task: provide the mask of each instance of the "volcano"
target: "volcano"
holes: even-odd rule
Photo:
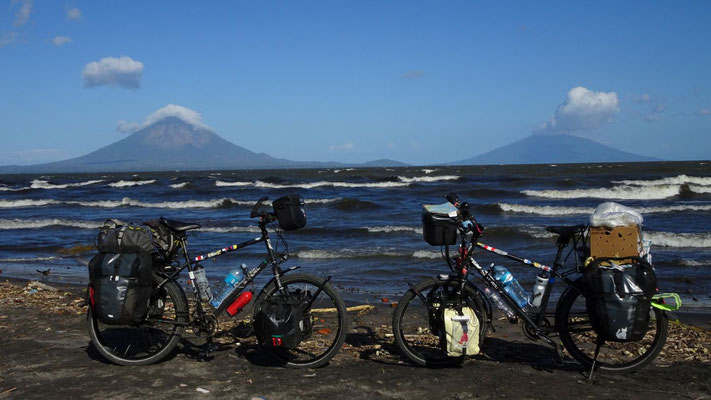
[[[305,163],[275,158],[263,153],[256,153],[227,141],[212,131],[189,123],[172,115],[156,122],[119,141],[77,158],[44,164],[22,167],[23,172],[38,171],[69,172],[157,171],[166,170],[202,170],[284,168],[300,166]]]

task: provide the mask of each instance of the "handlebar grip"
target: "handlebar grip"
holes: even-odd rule
[[[258,210],[261,206],[264,201],[268,200],[268,198],[269,197],[265,196],[261,198],[257,201],[257,202],[252,209],[250,214],[250,218],[254,218],[260,216],[259,214],[258,216]]]

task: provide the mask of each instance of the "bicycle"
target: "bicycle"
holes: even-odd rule
[[[145,365],[158,362],[172,353],[186,328],[190,328],[199,337],[207,337],[207,351],[203,354],[208,357],[214,348],[213,337],[217,330],[217,318],[224,314],[263,270],[270,266],[274,277],[260,290],[253,303],[252,316],[253,321],[264,303],[279,296],[298,296],[306,301],[307,307],[304,312],[304,324],[310,329],[296,348],[274,347],[265,346],[279,363],[291,367],[315,368],[327,364],[342,347],[348,330],[348,322],[345,303],[329,282],[331,277],[324,279],[305,273],[292,273],[298,266],[283,269],[279,266],[289,258],[288,249],[279,229],[274,229],[286,250],[278,255],[274,249],[267,226],[277,220],[275,213],[260,209],[267,197],[263,197],[252,207],[250,218],[259,218],[257,223],[261,232],[260,237],[191,258],[187,246],[187,232],[200,228],[199,224],[189,223],[160,218],[160,223],[171,230],[179,243],[185,262],[175,262],[154,270],[154,279],[148,315],[139,323],[119,326],[102,324],[92,310],[92,306],[88,307],[87,320],[91,342],[105,358],[119,365]],[[202,304],[200,287],[195,281],[193,273],[199,262],[262,242],[266,245],[267,256],[259,265],[249,270],[243,268],[244,278],[230,292],[214,311],[210,311]],[[177,279],[183,269],[188,269],[191,285],[194,290],[194,311],[190,313],[188,299]],[[237,315],[240,310],[230,309],[229,314]]]
[[[557,253],[552,267],[501,250],[477,241],[485,229],[470,215],[468,203],[462,203],[454,193],[445,197],[458,211],[450,223],[455,224],[460,241],[457,256],[451,257],[448,244],[443,245],[443,255],[454,275],[440,275],[414,285],[408,282],[409,289],[399,301],[393,316],[393,331],[396,342],[403,353],[414,363],[424,366],[437,367],[457,365],[464,361],[465,355],[449,357],[441,345],[442,335],[437,325],[439,309],[445,301],[460,307],[469,306],[479,319],[479,339],[481,344],[487,332],[487,327],[492,325],[492,305],[484,291],[469,278],[472,271],[476,272],[485,288],[499,295],[514,313],[509,322],[521,320],[524,335],[531,340],[541,340],[556,349],[555,358],[562,365],[563,357],[559,344],[552,337],[557,334],[561,343],[571,357],[585,367],[609,371],[623,372],[638,370],[651,362],[661,351],[666,341],[668,329],[667,316],[658,303],[651,305],[649,329],[640,342],[599,342],[586,310],[584,291],[580,278],[575,279],[572,275],[581,274],[588,252],[585,241],[586,225],[546,227],[548,231],[558,236],[556,241]],[[493,273],[479,265],[472,255],[475,249],[481,249],[537,269],[548,282],[542,294],[540,307],[524,310],[504,289],[501,283],[494,278]],[[548,319],[547,310],[555,280],[564,282],[567,286],[559,298],[554,315],[554,324]],[[572,253],[576,264],[568,269],[563,269]],[[564,251],[572,241],[573,246],[564,258]],[[456,239],[449,242],[456,245]]]

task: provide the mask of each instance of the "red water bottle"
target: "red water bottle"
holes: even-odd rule
[[[230,316],[233,316],[240,312],[243,307],[250,302],[253,296],[252,291],[246,291],[239,296],[230,306],[228,306],[226,310]]]

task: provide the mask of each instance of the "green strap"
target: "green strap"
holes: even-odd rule
[[[651,304],[652,306],[665,311],[673,311],[677,310],[681,307],[682,303],[680,298],[677,293],[660,293],[653,296]],[[673,299],[673,304],[669,304],[663,299]]]

